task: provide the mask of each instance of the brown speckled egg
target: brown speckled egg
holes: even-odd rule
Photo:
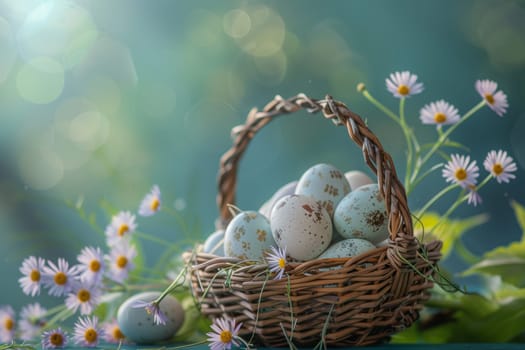
[[[350,192],[350,186],[343,173],[332,165],[322,163],[313,166],[303,173],[296,186],[295,194],[311,196],[321,203],[332,217],[335,208],[339,202],[346,194]]]
[[[304,261],[315,258],[321,254],[329,245],[332,239],[332,223],[329,215],[325,208],[312,197],[303,195],[289,195],[280,199],[275,205],[271,213],[271,226],[272,234],[279,247],[286,248],[287,254],[291,257],[300,261]]]
[[[226,228],[224,236],[224,252],[226,256],[235,257],[245,260],[253,260],[262,261],[265,255],[266,251],[270,250],[270,246],[275,246],[275,242],[271,233],[270,223],[264,215],[254,211],[242,211],[232,219]]]
[[[362,238],[367,240],[374,244],[376,244],[388,238],[388,218],[386,210],[385,202],[380,192],[377,184],[369,184],[357,188],[342,199],[336,208],[333,219],[335,228],[339,234],[346,238]]]

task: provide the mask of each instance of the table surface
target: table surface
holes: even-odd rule
[[[336,349],[359,349],[382,350],[453,350],[525,350],[525,343],[519,344],[505,344],[467,343],[463,344],[457,343],[459,344],[387,344],[364,347],[342,348],[333,348]],[[120,350],[131,350],[164,349],[162,350],[179,349],[209,350],[208,345],[197,345],[185,347],[181,344],[175,344],[171,345],[165,345],[164,347],[154,346],[137,346],[123,345]],[[112,349],[112,347],[101,346],[104,349]],[[258,348],[258,350],[271,349],[269,348]],[[84,349],[82,348],[74,348],[77,349]]]

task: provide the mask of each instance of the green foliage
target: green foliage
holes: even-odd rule
[[[430,241],[436,239],[443,241],[443,246],[441,252],[443,256],[443,259],[447,258],[458,243],[463,234],[473,228],[483,224],[488,221],[488,216],[484,214],[478,215],[463,219],[453,219],[443,218],[439,215],[435,213],[425,213],[415,225],[415,234],[421,239],[425,241]]]
[[[399,343],[428,342],[433,343],[474,342],[490,342],[495,343],[525,341],[525,260],[525,207],[514,201],[512,206],[519,224],[524,233],[520,241],[496,248],[484,254],[479,261],[464,271],[462,275],[477,275],[487,282],[487,290],[484,294],[476,293],[448,293],[435,286],[432,296],[427,305],[429,307],[420,320],[407,330],[394,336],[393,341]],[[446,243],[447,255],[462,234],[450,228],[449,219],[434,233]],[[439,221],[439,216],[432,214],[424,218],[427,224]],[[464,228],[470,225],[464,223],[458,227]]]

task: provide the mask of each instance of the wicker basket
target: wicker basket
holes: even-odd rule
[[[238,163],[250,141],[260,129],[276,117],[304,109],[310,113],[320,112],[338,126],[345,126],[351,139],[362,149],[365,162],[377,176],[378,184],[386,203],[389,220],[390,239],[388,246],[375,249],[354,258],[318,259],[301,263],[290,263],[287,267],[288,278],[278,280],[268,279],[268,266],[263,264],[244,263],[238,259],[201,253],[185,254],[190,266],[192,292],[201,305],[201,312],[211,318],[226,317],[244,323],[240,334],[255,344],[272,347],[288,346],[287,337],[297,346],[314,346],[324,339],[326,346],[367,345],[387,341],[391,335],[408,327],[417,319],[432,286],[432,279],[440,254],[441,242],[435,241],[423,246],[414,238],[411,217],[404,188],[397,177],[392,159],[359,116],[352,112],[342,103],[334,100],[330,96],[317,101],[301,94],[286,100],[278,96],[264,107],[263,111],[251,110],[245,124],[233,129],[234,145],[221,158],[218,179],[219,191],[217,199],[221,215],[216,225],[223,228],[232,218],[226,204],[235,204],[236,180]],[[232,275],[232,266],[237,266]]]

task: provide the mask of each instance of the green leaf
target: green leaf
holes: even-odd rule
[[[508,255],[510,256],[496,256],[491,258],[487,258],[469,268],[463,272],[463,275],[482,274],[500,276],[504,282],[512,284],[518,287],[525,287],[525,274],[523,273],[525,270],[525,259],[520,257]]]
[[[525,241],[525,207],[515,201],[511,201],[511,205],[514,211],[519,225],[522,231],[522,241]]]
[[[439,215],[435,213],[427,213],[416,223],[414,228],[416,237],[422,239],[424,235],[424,241],[430,241],[436,239],[443,241],[443,246],[441,251],[444,260],[449,255],[456,243],[464,233],[471,229],[484,223],[488,220],[488,215],[482,214],[463,219],[444,219]]]

